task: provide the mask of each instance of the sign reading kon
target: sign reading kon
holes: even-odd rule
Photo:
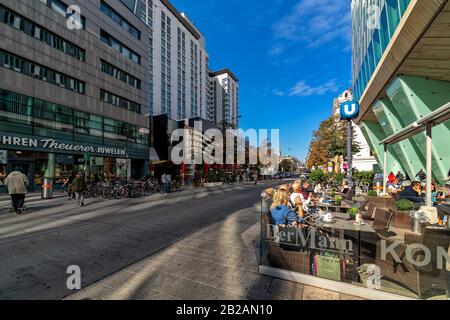
[[[122,149],[106,147],[102,146],[96,146],[79,144],[63,143],[51,138],[39,139],[23,137],[11,136],[0,136],[0,145],[3,145],[20,147],[47,149],[55,152],[59,151],[64,152],[69,152],[69,151],[81,153],[94,153],[103,155],[120,156],[126,156],[126,150]]]

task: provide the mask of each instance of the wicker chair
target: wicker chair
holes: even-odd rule
[[[376,211],[376,207],[375,204],[371,203],[368,203],[366,211],[365,208],[366,207],[365,205],[361,207],[362,209],[361,214],[364,220],[374,220],[375,215]]]

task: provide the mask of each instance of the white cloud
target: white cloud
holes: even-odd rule
[[[289,90],[289,96],[300,97],[317,96],[332,92],[339,92],[339,86],[334,79],[326,82],[322,84],[316,86],[312,86],[308,84],[304,81],[300,81],[294,86]]]
[[[281,97],[285,96],[287,94],[283,91],[278,89],[275,89],[272,91],[274,95]]]
[[[351,42],[351,23],[350,2],[346,0],[299,0],[290,13],[283,16],[272,27],[275,43],[269,55],[281,55],[288,45],[290,45],[301,42],[312,48],[317,48],[334,41],[341,41],[344,48],[347,48]]]

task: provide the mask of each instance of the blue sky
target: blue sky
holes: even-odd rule
[[[305,160],[312,134],[322,120],[331,115],[333,98],[351,86],[351,32],[350,1],[346,0],[197,0],[171,0],[175,7],[188,16],[205,36],[207,49],[210,56],[210,68],[214,70],[229,67],[240,80],[240,124],[243,129],[280,129],[280,141],[283,155],[291,154]]]

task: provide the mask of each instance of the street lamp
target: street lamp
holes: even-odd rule
[[[148,118],[148,148],[149,164],[151,167],[151,149],[149,149],[153,147],[153,143],[152,126],[153,115],[152,113],[148,113],[143,117]],[[147,174],[148,172],[148,167],[147,169]],[[150,173],[151,175],[151,172]]]

